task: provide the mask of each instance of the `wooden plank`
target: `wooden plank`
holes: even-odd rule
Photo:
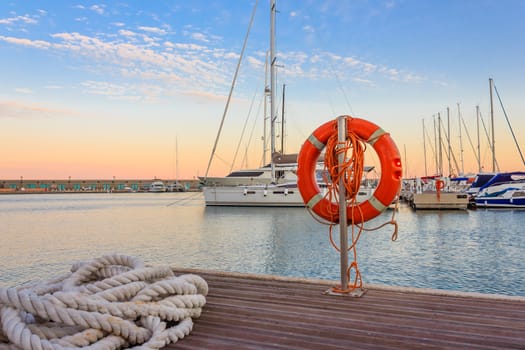
[[[375,286],[367,287],[367,293],[361,298],[331,296],[322,294],[335,282],[267,276],[258,276],[197,270],[177,269],[176,273],[197,273],[208,282],[210,291],[201,317],[195,320],[194,328],[189,336],[167,347],[182,349],[389,349],[419,348],[424,349],[525,349],[525,298],[496,296],[405,288],[382,288]]]

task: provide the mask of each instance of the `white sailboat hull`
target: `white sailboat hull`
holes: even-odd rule
[[[228,187],[224,186],[214,187],[204,187],[203,190],[206,206],[247,206],[270,207],[304,207],[305,205],[297,187],[293,187],[289,188],[280,186],[273,186],[236,186]]]
[[[289,184],[286,186],[281,185],[257,186],[232,186],[204,187],[203,190],[206,206],[241,206],[264,207],[305,207],[301,194],[296,184]],[[373,193],[374,189],[370,188],[361,187],[355,201],[358,203],[368,200]],[[323,186],[320,192],[324,195],[327,189]]]

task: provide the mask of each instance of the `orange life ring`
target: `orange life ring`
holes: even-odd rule
[[[347,206],[347,215],[348,223],[358,224],[369,220],[375,217],[385,210],[392,202],[400,189],[402,174],[401,160],[398,149],[388,133],[373,123],[362,119],[347,116],[346,124],[347,133],[352,132],[374,148],[380,160],[381,170],[381,177],[378,186],[370,198],[354,207]],[[317,161],[328,140],[333,134],[337,134],[337,118],[322,125],[313,132],[301,148],[298,158],[298,166],[297,173],[299,190],[304,202],[312,211],[325,220],[335,223],[339,222],[338,204],[331,201],[321,194],[315,175]]]

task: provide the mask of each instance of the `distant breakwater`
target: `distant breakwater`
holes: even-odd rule
[[[25,193],[65,193],[70,192],[74,193],[85,192],[147,192],[152,182],[158,181],[162,181],[166,186],[177,182],[185,187],[189,191],[195,191],[200,190],[199,179],[182,180],[164,179],[153,178],[155,179],[118,179],[114,178],[110,179],[53,179],[45,180],[20,178],[15,180],[0,180],[0,194]]]

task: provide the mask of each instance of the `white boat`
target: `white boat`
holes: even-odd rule
[[[205,202],[207,206],[249,206],[272,207],[304,207],[305,205],[300,193],[296,182],[279,184],[238,186],[216,186],[206,187],[204,191]],[[374,188],[371,187],[361,186],[356,198],[357,203],[367,200],[373,194]],[[319,183],[322,195],[326,194],[327,187],[324,183]]]
[[[148,189],[149,192],[166,192],[167,190],[167,189],[165,185],[162,181],[155,181],[153,182],[152,182]]]
[[[469,199],[468,194],[463,191],[463,185],[458,185],[459,182],[464,181],[463,178],[453,179],[436,176],[428,176],[421,178],[409,179],[404,181],[405,190],[401,194],[403,198],[407,201],[412,208],[416,210],[428,209],[437,210],[467,210],[469,203]]]
[[[166,191],[169,192],[184,192],[187,190],[185,186],[181,183],[177,181],[171,183],[166,186]]]
[[[214,186],[203,188],[204,195],[206,206],[258,206],[281,207],[304,207],[303,201],[297,186],[296,182],[275,185],[271,184],[265,185],[266,184],[243,186]]]
[[[479,190],[474,198],[476,207],[481,208],[525,208],[525,172],[510,172],[506,173],[499,173],[495,175],[483,186]]]

